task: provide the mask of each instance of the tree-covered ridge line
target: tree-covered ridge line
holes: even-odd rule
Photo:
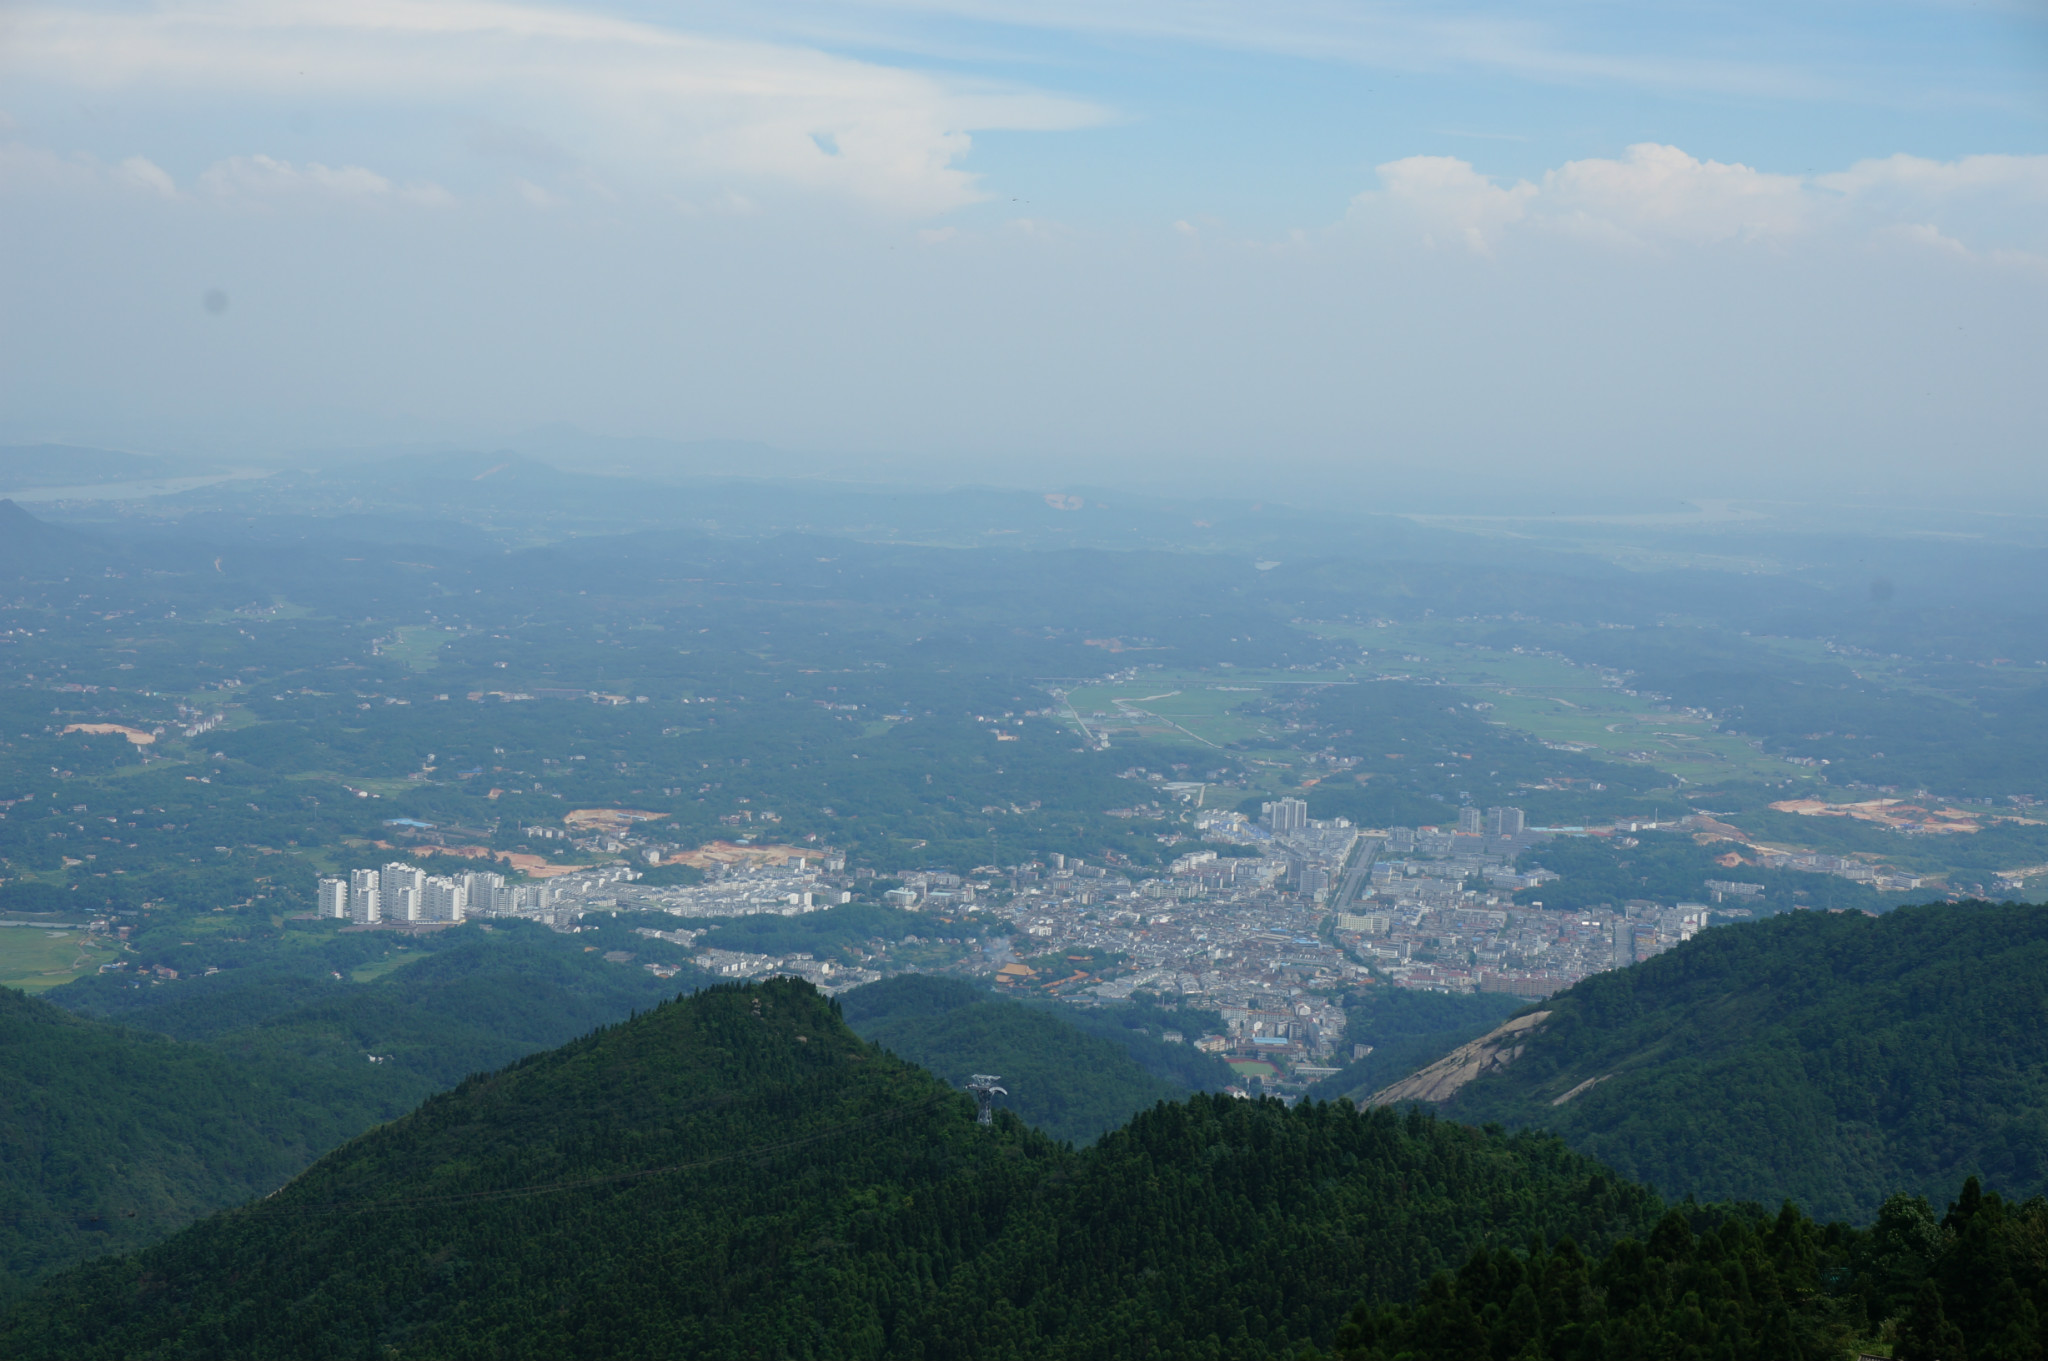
[[[963,1094],[861,1042],[807,985],[719,986],[476,1079],[338,1150],[275,1197],[203,1223],[140,1255],[74,1268],[0,1320],[8,1356],[608,1355],[1004,1358],[1183,1357],[1600,1361],[1637,1354],[1844,1361],[1857,1346],[1891,1347],[1902,1361],[2035,1357],[2048,1278],[2048,1202],[2011,1203],[1970,1183],[1941,1220],[1920,1198],[1894,1193],[1867,1230],[1749,1204],[1665,1206],[1543,1136],[1472,1129],[1421,1114],[1204,1096],[1155,1106],[1081,1153],[1061,1148],[1005,1116],[979,1129]]]
[[[152,986],[118,975],[92,976],[41,1000],[0,988],[0,1298],[14,1298],[32,1282],[71,1262],[156,1241],[198,1217],[274,1190],[325,1152],[456,1082],[673,996],[676,985],[583,949],[592,936],[562,936],[522,923],[462,928],[395,948],[388,937],[320,933],[295,955],[174,985]],[[347,981],[365,963],[372,981]]]
[[[1204,1096],[1156,1106],[1085,1151],[1066,1150],[1007,1115],[980,1129],[966,1097],[858,1039],[807,985],[779,982],[702,992],[463,1085],[339,1150],[249,1213],[216,1216],[137,1256],[88,1264],[51,1281],[0,1323],[0,1353],[25,1356],[369,1355],[391,1345],[413,1355],[998,1356],[1182,1355],[1214,1338],[1234,1355],[1279,1357],[1334,1333],[1363,1281],[1403,1295],[1477,1245],[1562,1236],[1600,1245],[1649,1230],[1656,1202],[1542,1136],[1490,1134],[1416,1116]],[[628,1181],[634,1173],[715,1159],[719,1164]],[[574,1193],[523,1193],[570,1181]]]
[[[1056,1140],[1085,1144],[1157,1103],[1184,1098],[1193,1091],[1220,1090],[1236,1079],[1222,1061],[1181,1044],[1165,1044],[1153,1032],[1057,1004],[1030,1005],[997,995],[982,983],[934,976],[904,975],[848,991],[838,999],[849,1025],[864,1038],[958,1086],[979,1070],[1000,1075],[1007,1088],[1003,1108]]]
[[[1734,1361],[1839,1361],[1872,1347],[1903,1361],[2030,1361],[2048,1350],[2048,1201],[2008,1202],[1971,1178],[1939,1221],[1923,1198],[1893,1195],[1869,1231],[1811,1221],[1788,1202],[1774,1219],[1758,1206],[1683,1206],[1669,1211],[1645,1241],[1627,1240],[1593,1261],[1569,1241],[1474,1253],[1457,1271],[1438,1274],[1413,1303],[1361,1302],[1326,1355],[1328,1361],[1464,1361],[1481,1356],[1523,1361],[1600,1361],[1619,1356],[1709,1356]]]
[[[1715,928],[1640,965],[1594,976],[1540,1005],[1551,1013],[1513,1062],[1466,1085],[1445,1107],[1452,1117],[1552,1130],[1574,1147],[1667,1195],[1713,1200],[1795,1200],[1827,1218],[1866,1219],[1897,1190],[1934,1197],[1973,1174],[2024,1198],[2048,1190],[2048,1036],[2048,910],[1964,902],[1902,908],[1874,919],[1859,913],[1797,912],[1742,926]]]

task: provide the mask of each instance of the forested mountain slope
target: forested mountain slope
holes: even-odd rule
[[[1158,1102],[1182,1099],[1199,1090],[1219,1090],[1234,1080],[1228,1068],[1213,1057],[1180,1045],[1169,1045],[1140,1030],[1104,1026],[1100,1034],[1080,1028],[1074,1008],[1037,1006],[996,996],[986,986],[966,980],[925,975],[903,975],[844,993],[840,999],[844,1016],[857,1033],[957,1086],[977,1071],[1001,1075],[1007,1094],[1002,1106],[1057,1140],[1086,1143]]]
[[[979,1128],[967,1097],[859,1039],[807,984],[778,981],[702,992],[464,1085],[331,1154],[276,1196],[204,1222],[141,1254],[84,1265],[50,1282],[0,1322],[0,1355],[27,1357],[577,1356],[1036,1357],[1293,1356],[1304,1342],[1329,1341],[1360,1292],[1400,1298],[1477,1246],[1571,1236],[1595,1249],[1654,1224],[1656,1202],[1543,1136],[1490,1134],[1414,1115],[1204,1097],[1157,1108],[1077,1153],[1007,1117]]]
[[[88,1015],[189,1040],[204,1040],[235,1054],[270,1054],[358,1068],[373,1054],[392,1102],[387,1119],[472,1074],[487,1071],[663,1001],[702,978],[681,948],[635,936],[593,914],[593,925],[571,936],[528,922],[474,923],[408,940],[375,933],[338,938],[302,956],[287,955],[167,987],[142,987],[119,975],[86,978],[50,994],[50,1000]],[[601,954],[615,946],[662,958],[682,971],[674,978],[660,981],[636,964],[605,961]],[[369,982],[354,983],[349,948],[371,950],[361,968]]]
[[[1516,1251],[1478,1249],[1454,1275],[1442,1272],[1413,1303],[1362,1303],[1339,1334],[1334,1361],[1472,1361],[1490,1356],[1525,1361],[1608,1361],[1617,1357],[1719,1358],[1723,1361],[1842,1361],[1878,1346],[1900,1361],[2031,1361],[2042,1356],[2048,1299],[2048,1200],[2013,1204],[1971,1180],[1939,1220],[1923,1199],[1891,1196],[1871,1230],[1818,1224],[1788,1205],[1773,1216],[1755,1206],[1681,1206],[1670,1211],[1645,1241],[1626,1241],[1592,1259],[1568,1242]]]
[[[203,1214],[272,1190],[329,1148],[390,1114],[379,1092],[355,1074],[218,1050],[86,1020],[14,990],[0,988],[0,1299],[11,1298],[27,1281],[85,1256],[144,1245]]]
[[[1636,967],[1593,976],[1539,1007],[1552,1012],[1510,1063],[1469,1083],[1442,1107],[1456,1119],[1552,1129],[1580,1151],[1670,1196],[1798,1202],[1818,1217],[1867,1222],[1893,1190],[1940,1198],[1974,1173],[2020,1197],[2048,1190],[2048,910],[1965,902],[1900,909],[1882,916],[1801,912],[1710,932]]]
[[[95,1255],[142,1247],[203,1215],[276,1189],[325,1151],[460,1081],[658,1003],[697,973],[664,982],[635,966],[609,962],[583,944],[605,933],[564,936],[533,924],[453,930],[397,948],[388,937],[358,935],[259,964],[159,985],[120,973],[89,977],[37,1000],[0,988],[0,1301],[56,1268]],[[400,964],[361,983],[340,971],[367,956],[370,970]]]

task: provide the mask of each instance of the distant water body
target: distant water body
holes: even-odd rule
[[[14,490],[0,488],[0,495],[21,503],[91,500],[137,500],[169,495],[231,481],[267,477],[271,470],[255,469],[206,476],[54,487],[37,487]]]

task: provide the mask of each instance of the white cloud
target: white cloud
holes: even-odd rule
[[[561,205],[566,201],[563,197],[523,178],[515,177],[511,182],[514,190],[521,200],[533,207],[541,209],[550,209]]]
[[[1545,175],[1541,195],[1545,216],[1559,222],[1592,223],[1642,239],[1672,239],[1695,242],[1762,239],[1798,233],[1806,227],[1812,211],[1810,192],[1801,177],[1764,173],[1743,165],[1698,160],[1675,146],[1640,144],[1629,147],[1621,159],[1591,159],[1569,162]]]
[[[88,90],[376,101],[383,109],[466,107],[472,117],[519,126],[528,145],[563,148],[562,155],[632,168],[651,180],[737,181],[840,194],[892,211],[931,215],[977,200],[974,176],[958,167],[975,129],[1055,130],[1099,122],[1101,111],[1078,100],[954,81],[794,46],[711,37],[559,7],[488,0],[171,0],[149,11],[108,13],[44,7],[16,9],[0,67]]]
[[[1841,98],[1845,82],[1802,63],[1703,54],[1697,45],[1635,31],[1648,46],[1616,46],[1617,25],[1599,16],[1574,28],[1570,13],[1522,6],[1377,0],[1372,3],[1332,3],[1328,0],[1207,0],[1199,5],[1163,0],[859,0],[834,8],[835,20],[843,9],[938,14],[973,22],[1071,33],[1116,35],[1351,64],[1370,68],[1440,70],[1456,66],[1545,81],[1732,93],[1748,97]]]
[[[261,154],[228,158],[208,168],[199,178],[200,186],[220,198],[248,200],[313,199],[366,202],[404,202],[426,206],[444,206],[453,202],[452,195],[436,184],[397,185],[382,175],[360,166],[331,167],[311,161],[302,166]]]
[[[1350,218],[1417,232],[1427,245],[1461,242],[1476,254],[1490,255],[1514,233],[1557,235],[1636,249],[1787,243],[1804,238],[1889,240],[1996,264],[2034,261],[2042,233],[2038,205],[2048,198],[2048,157],[1974,156],[1946,163],[1905,156],[1861,162],[1846,171],[1810,176],[1766,172],[1740,164],[1698,159],[1677,147],[1648,143],[1630,146],[1621,157],[1574,160],[1530,180],[1501,184],[1459,158],[1411,157],[1378,166],[1379,188],[1361,193],[1353,201]],[[1972,235],[2005,234],[2010,221],[2029,223],[2030,239],[1978,250],[1966,243]]]
[[[1422,226],[1425,242],[1434,246],[1444,239],[1459,241],[1478,254],[1489,254],[1502,228],[1522,218],[1537,189],[1525,182],[1502,188],[1465,161],[1449,157],[1415,156],[1383,164],[1377,168],[1383,187],[1379,197]],[[1360,195],[1359,206],[1371,207],[1374,195]]]
[[[121,161],[114,171],[115,176],[136,187],[144,189],[166,198],[174,197],[177,191],[175,183],[170,175],[154,163],[141,156],[134,156]]]
[[[1970,155],[1948,163],[1900,153],[1886,158],[1862,160],[1845,171],[1817,176],[1815,184],[1851,197],[1890,193],[1925,200],[1974,193],[2014,194],[2034,202],[2048,202],[2048,155]]]

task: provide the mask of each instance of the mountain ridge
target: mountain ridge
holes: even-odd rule
[[[1513,1062],[1477,1075],[1439,1104],[1450,1118],[1551,1130],[1590,1156],[1669,1195],[1769,1203],[1791,1197],[1820,1217],[1868,1220],[1893,1190],[1939,1197],[1973,1174],[2023,1197],[2048,1190],[2048,946],[2048,910],[2012,904],[1960,903],[1901,908],[1886,914],[1800,912],[1707,932],[1640,965],[1592,977],[1541,1004],[1549,1019],[1528,1031]]]
[[[968,1097],[859,1039],[807,983],[712,987],[468,1082],[340,1148],[269,1198],[203,1222],[138,1255],[90,1263],[55,1278],[0,1322],[0,1353],[21,1357],[411,1355],[738,1355],[942,1357],[1179,1356],[1223,1337],[1237,1356],[1279,1358],[1332,1335],[1361,1290],[1403,1296],[1477,1244],[1571,1237],[1596,1246],[1647,1230],[1658,1204],[1546,1136],[1478,1131],[1411,1114],[1203,1096],[1157,1106],[1078,1153],[1002,1114],[978,1127]]]

